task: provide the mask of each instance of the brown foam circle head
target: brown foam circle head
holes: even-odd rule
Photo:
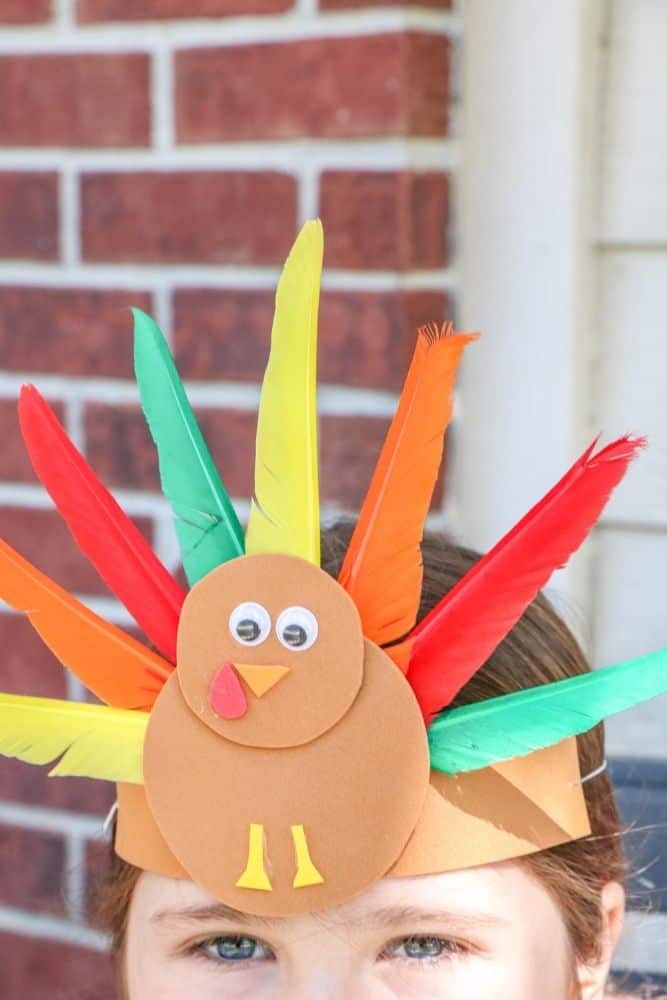
[[[177,673],[184,699],[197,718],[219,735],[244,746],[274,748],[297,746],[313,740],[332,727],[345,715],[359,692],[363,676],[364,644],[359,614],[352,600],[334,579],[304,559],[280,554],[257,554],[230,561],[207,575],[188,594],[179,619]]]

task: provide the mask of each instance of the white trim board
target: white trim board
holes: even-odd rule
[[[594,263],[591,241],[590,127],[594,114],[600,4],[566,0],[554,5],[539,0],[468,0],[465,9],[463,72],[463,156],[459,182],[462,249],[461,286],[461,327],[483,331],[483,339],[468,350],[463,369],[462,392],[466,412],[457,443],[452,480],[463,541],[488,549],[563,474],[594,434],[588,426],[586,383],[589,346],[587,332]],[[571,596],[585,604],[588,570],[585,556],[564,578]]]

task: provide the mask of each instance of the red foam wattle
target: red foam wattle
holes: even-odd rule
[[[222,718],[230,720],[242,717],[247,710],[248,705],[245,693],[238,676],[232,664],[227,662],[218,669],[212,681],[209,694],[209,701],[214,712]]]

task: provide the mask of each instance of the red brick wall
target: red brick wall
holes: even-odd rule
[[[153,312],[169,337],[226,481],[244,514],[250,489],[257,386],[265,362],[277,270],[302,219],[320,213],[325,223],[327,269],[321,309],[320,399],[323,503],[326,511],[357,507],[386,427],[419,323],[448,316],[451,267],[447,239],[454,144],[450,135],[450,54],[458,20],[446,1],[317,0],[3,0],[0,7],[0,477],[1,534],[52,576],[121,624],[127,620],[77,551],[37,484],[18,440],[14,400],[25,377],[34,380],[56,407],[71,433],[170,566],[178,558],[167,508],[158,496],[154,458],[132,383],[130,303]],[[111,975],[98,938],[86,926],[86,888],[112,789],[76,779],[49,780],[40,769],[0,761],[0,933],[0,997],[34,999],[112,997]],[[60,697],[82,694],[22,619],[3,611],[0,615],[0,690]]]

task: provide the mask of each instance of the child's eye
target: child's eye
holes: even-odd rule
[[[274,955],[268,946],[255,938],[243,935],[228,935],[214,938],[200,944],[197,949],[199,953],[212,960],[226,962],[243,962],[273,959]]]
[[[428,935],[413,935],[408,937],[400,938],[388,944],[380,955],[380,959],[394,959],[425,963],[432,962],[464,953],[464,947],[456,942],[450,940]]]

